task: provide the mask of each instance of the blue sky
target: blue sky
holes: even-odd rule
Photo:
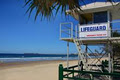
[[[69,19],[65,19],[65,16],[63,15],[59,12],[55,20],[48,21],[46,20],[40,21],[40,16],[35,22],[34,19],[34,13],[32,14],[30,18],[28,18],[28,14],[25,15],[25,13],[27,9],[27,7],[24,7],[23,9],[24,4],[24,0],[1,0],[0,3],[0,53],[49,53],[47,54],[54,53],[65,53],[67,52],[67,48],[66,46],[67,42],[63,41],[62,42],[59,38],[59,24],[62,22],[73,22],[75,26],[79,22],[73,19],[73,18],[69,16]],[[70,53],[77,53],[75,45],[71,43],[70,46]],[[87,4],[88,3],[89,3],[93,0],[85,0]],[[99,1],[105,1],[103,0],[96,0]],[[95,46],[91,47],[94,48],[95,48]]]
[[[62,16],[59,12],[55,20],[48,21],[46,20],[40,21],[39,17],[36,22],[35,20],[34,22],[34,18],[33,14],[29,19],[27,13],[25,16],[25,13],[27,9],[27,7],[24,7],[23,9],[24,4],[24,0],[1,0],[0,3],[0,53],[66,53],[67,50],[66,43],[65,41],[61,41],[59,38],[59,24],[62,22],[74,22],[74,24],[77,24],[78,22],[72,18],[70,16],[69,20],[66,20],[63,14]],[[76,52],[76,48],[75,48],[74,44],[71,44],[70,47],[70,51],[71,53]],[[74,48],[72,47],[74,46]]]

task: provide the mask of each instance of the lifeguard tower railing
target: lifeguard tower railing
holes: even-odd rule
[[[68,22],[66,23],[61,23],[60,26],[60,39],[62,40],[69,41],[73,42],[73,39],[79,39],[83,41],[83,43],[85,39],[86,41],[86,38],[80,38],[79,33],[80,35],[79,27],[83,25],[73,25],[73,23],[72,22]],[[109,34],[109,32],[111,32],[109,36],[107,37],[100,37],[94,38],[95,39],[98,40],[96,39],[101,40],[99,39],[103,40],[102,39],[104,40],[107,39],[105,40],[110,39],[114,39],[112,40],[116,39],[120,39],[120,21],[112,21],[114,22],[110,22],[110,25],[111,29],[107,30]],[[93,39],[93,38],[87,38],[87,40],[93,40]],[[87,24],[88,26],[92,24]],[[97,24],[99,24],[98,22]]]
[[[68,66],[70,67],[64,68],[61,64],[59,67],[59,80],[64,80],[62,79],[67,78],[69,80],[102,80],[106,79],[105,80],[111,79],[109,78],[110,76],[114,77],[114,80],[118,80],[119,79],[115,79],[119,77],[120,79],[120,70],[117,72],[116,73],[116,69],[118,69],[118,68],[120,69],[120,64],[119,66],[119,64],[112,66],[113,65],[111,62],[112,58],[108,55],[109,57],[109,61],[108,59],[107,65],[106,63],[103,67],[103,64],[99,64],[99,65],[94,64],[90,65],[90,64],[84,65],[86,67],[84,68],[82,72],[79,68],[80,65],[78,60],[78,65],[72,66]],[[107,44],[108,42],[109,41],[113,43],[120,43],[120,21],[112,21],[114,22],[110,22],[107,26],[109,26],[112,28],[106,31],[111,35],[109,35],[106,37],[101,37],[89,38],[91,37],[87,38],[82,37],[78,36],[80,35],[80,31],[79,27],[83,25],[78,25],[74,26],[72,22],[65,23],[61,23],[60,26],[60,39],[68,42],[72,42],[75,43],[75,40],[78,40],[79,42],[77,46],[78,47],[78,51],[80,51],[79,45],[80,47],[80,45],[93,44]],[[87,67],[91,67],[92,66],[98,67],[96,68],[99,70],[93,70],[90,68],[90,69]],[[100,76],[105,76],[104,79],[99,79],[97,79],[93,76],[96,76],[100,78]],[[81,60],[84,55],[79,55],[79,53],[83,54],[80,52],[77,54],[80,56],[82,56],[81,58]],[[112,73],[111,71],[111,68],[113,67],[114,68]],[[85,74],[85,76],[84,77],[80,75],[82,75]],[[85,63],[86,64],[86,62],[83,62],[83,64]],[[88,68],[89,69],[84,69],[87,68]],[[89,25],[88,23],[87,25]],[[83,59],[82,61],[84,61]],[[89,55],[88,56],[89,58]],[[99,59],[98,60],[99,62]]]

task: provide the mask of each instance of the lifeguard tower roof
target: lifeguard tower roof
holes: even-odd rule
[[[87,4],[80,7],[80,9],[77,8],[72,10],[67,10],[66,12],[74,17],[75,19],[79,20],[79,14],[82,14],[92,13],[97,12],[104,11],[108,11],[109,10],[111,14],[112,18],[112,20],[120,19],[120,15],[119,17],[120,11],[120,2],[111,2],[113,3],[107,2],[92,2],[94,3]],[[78,13],[75,12],[76,9],[79,13],[78,15]]]

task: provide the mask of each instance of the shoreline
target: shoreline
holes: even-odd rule
[[[25,66],[36,65],[42,65],[56,63],[60,63],[58,64],[62,63],[66,63],[68,61],[66,60],[42,60],[40,61],[25,61],[19,62],[21,61],[15,62],[0,62],[0,69],[10,68],[19,67]],[[75,59],[77,60],[69,60],[69,62],[73,62],[76,61],[77,62],[79,60]],[[103,57],[105,58],[103,60],[107,59],[107,57]],[[91,60],[96,58],[93,58],[89,60]],[[89,61],[89,62],[90,62],[91,61]]]
[[[47,60],[43,61],[31,61],[17,62],[0,62],[0,70],[3,69],[12,68],[21,67],[28,66],[28,67],[32,65],[44,65],[51,64],[60,63],[58,64],[62,63],[66,63],[66,60]],[[75,61],[77,62],[77,60],[69,60],[70,62]]]
[[[27,66],[41,64],[47,64],[59,62],[63,62],[63,60],[53,60],[49,61],[31,61],[17,62],[1,62],[0,65],[0,69],[3,68],[17,67]]]

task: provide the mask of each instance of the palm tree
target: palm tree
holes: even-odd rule
[[[25,0],[25,6],[29,5],[27,6],[29,7],[27,11],[29,13],[29,17],[34,9],[35,9],[35,14],[36,12],[35,17],[35,21],[38,15],[40,15],[42,19],[43,16],[44,17],[48,19],[52,18],[50,17],[52,16],[56,16],[56,15],[60,9],[62,14],[63,13],[66,14],[66,9],[73,10],[71,9],[79,8],[80,10],[80,3],[86,1],[84,0]],[[116,0],[105,0],[111,2]],[[53,9],[55,11],[55,15],[53,15]],[[96,0],[90,0],[93,1],[98,1]]]

